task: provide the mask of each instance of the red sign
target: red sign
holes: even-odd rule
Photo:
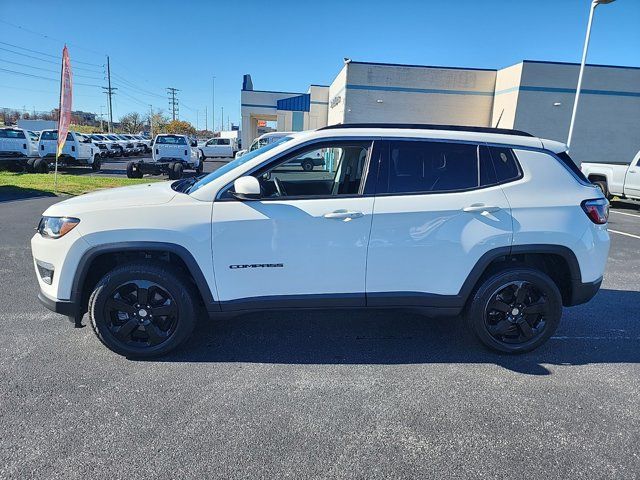
[[[65,44],[63,51],[60,94],[58,129],[57,151],[56,158],[61,155],[68,132],[71,119],[72,103],[72,72],[68,50]]]

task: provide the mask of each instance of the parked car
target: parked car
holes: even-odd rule
[[[200,157],[200,152],[197,146],[197,141],[184,135],[162,134],[156,136],[152,148],[152,157],[150,161],[145,159],[129,162],[127,166],[127,176],[130,178],[140,178],[146,173],[150,173],[155,175],[164,174],[168,175],[170,179],[178,179],[182,177],[183,171],[188,169],[195,170],[196,174],[201,174],[203,170],[203,162]]]
[[[583,162],[581,166],[582,171],[589,180],[600,188],[604,195],[609,199],[615,196],[626,199],[640,200],[640,150],[630,163],[591,163]]]
[[[257,138],[253,141],[248,149],[239,150],[236,154],[235,158],[241,157],[243,155],[248,152],[251,152],[258,149],[277,141],[282,138],[292,133],[293,132],[270,132],[264,134]]]
[[[38,157],[38,152],[37,141],[34,141],[34,133],[17,127],[0,128],[0,166],[4,168],[15,169],[21,170],[25,168],[29,159],[33,159]]]
[[[145,152],[147,147],[143,141],[141,139],[134,135],[130,134],[124,134],[121,136],[127,139],[131,142],[133,143],[135,154],[141,154]]]
[[[95,145],[90,137],[77,132],[68,132],[66,140],[61,154],[58,160],[58,167],[75,166],[88,166],[96,171],[101,169],[101,153],[99,147]],[[37,173],[47,173],[51,167],[55,164],[56,158],[58,135],[58,130],[45,130],[41,133],[38,147],[38,151],[40,158],[28,162],[28,168]]]
[[[124,148],[125,152],[125,156],[132,156],[136,155],[140,153],[140,149],[136,146],[134,141],[133,141],[123,134],[113,134],[120,142]]]
[[[115,352],[132,357],[150,357],[164,354],[183,344],[195,327],[198,308],[205,308],[212,318],[222,313],[287,308],[383,307],[416,309],[430,315],[449,316],[465,315],[470,329],[483,344],[501,352],[518,353],[533,350],[552,336],[561,320],[562,307],[586,303],[600,288],[610,243],[607,227],[608,203],[600,191],[588,181],[565,153],[565,145],[512,130],[460,127],[347,124],[288,135],[225,165],[207,176],[103,191],[66,200],[47,208],[31,243],[42,304],[79,322],[85,310],[98,339]],[[332,154],[331,168],[318,172],[286,168],[319,149]],[[169,143],[184,152],[186,136],[157,136],[154,149]]]
[[[106,146],[106,156],[111,157],[121,156],[123,150],[117,142],[108,138],[106,135],[98,134],[89,135],[93,142],[97,144],[97,145],[102,144]]]
[[[134,135],[134,139],[135,138],[143,144],[144,148],[144,153],[151,153],[151,146],[152,140],[141,135]]]
[[[200,146],[201,156],[204,161],[207,158],[234,158],[237,152],[237,139],[216,137],[208,140],[202,145]]]

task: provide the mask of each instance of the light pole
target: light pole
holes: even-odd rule
[[[215,131],[215,80],[216,76],[213,76],[212,79],[212,130]]]
[[[567,142],[567,148],[569,149],[571,144],[579,99],[582,83],[585,65],[588,49],[593,18],[596,7],[601,4],[609,4],[616,0],[593,0],[591,5],[583,51],[579,74],[578,81],[569,130]]]

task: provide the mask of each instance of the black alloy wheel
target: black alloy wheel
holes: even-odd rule
[[[546,326],[546,318],[549,314],[550,307],[546,297],[535,285],[525,281],[516,281],[499,288],[491,297],[487,304],[485,311],[485,321],[488,332],[498,341],[515,344],[527,342],[542,334]]]
[[[140,347],[156,346],[166,341],[175,331],[179,314],[178,308],[175,300],[170,293],[159,285],[151,281],[136,279],[119,286],[112,292],[104,307],[104,314],[109,331],[121,342],[129,346]]]
[[[123,264],[108,272],[98,283],[90,296],[88,308],[91,325],[97,336],[103,344],[116,353],[132,358],[150,358],[166,354],[181,345],[190,335],[194,328],[197,319],[196,310],[196,297],[192,291],[194,287],[184,274],[166,262],[149,260]]]
[[[521,353],[533,350],[547,341],[557,329],[562,313],[562,297],[556,284],[548,275],[532,268],[515,266],[495,273],[482,282],[470,299],[467,311],[467,324],[479,340],[488,347],[506,353]]]

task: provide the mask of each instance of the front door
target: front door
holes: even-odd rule
[[[639,151],[634,159],[631,163],[627,171],[625,179],[624,190],[625,195],[630,196],[636,198],[640,198],[640,153]]]
[[[494,249],[501,248],[508,251],[512,240],[512,218],[508,202],[496,177],[488,146],[426,141],[399,141],[386,142],[381,161],[369,249],[367,272],[367,305],[414,305],[440,307],[457,306],[459,294],[472,269],[484,254]]]
[[[365,304],[365,269],[374,197],[364,194],[367,166],[372,146],[372,141],[341,141],[335,140],[300,148],[252,174],[261,181],[262,199],[255,201],[239,201],[232,196],[232,187],[214,203],[212,229],[214,267],[219,296],[223,310],[296,306],[356,306]],[[308,171],[300,167],[300,159],[316,153],[328,160]]]

